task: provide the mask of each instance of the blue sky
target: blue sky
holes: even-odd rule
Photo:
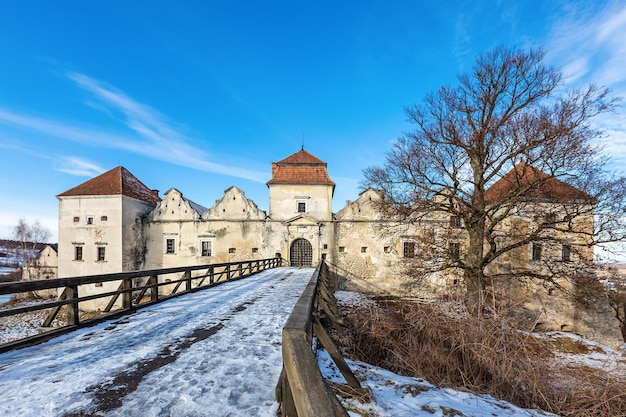
[[[264,183],[270,179],[271,164],[299,150],[301,146],[328,163],[329,174],[337,184],[333,209],[340,210],[347,200],[357,199],[363,168],[380,163],[393,140],[410,128],[402,108],[420,101],[425,94],[446,84],[455,84],[457,75],[469,70],[478,54],[499,45],[545,48],[548,63],[560,67],[570,88],[593,82],[611,88],[616,95],[626,96],[626,3],[617,1],[363,1],[359,2],[155,1],[77,1],[7,1],[0,16],[0,238],[8,237],[18,218],[41,221],[56,237],[57,205],[56,195],[118,165],[124,165],[149,187],[165,192],[173,186],[195,202],[210,207],[231,184],[239,187],[263,209],[268,210],[268,190]],[[625,106],[598,121],[608,132],[603,144],[614,159],[610,169],[621,170],[626,164],[626,137]]]

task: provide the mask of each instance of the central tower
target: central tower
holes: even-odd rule
[[[330,178],[327,171],[327,164],[303,149],[278,162],[272,162],[272,179],[266,183],[270,192],[269,217],[274,221],[281,222],[284,228],[281,245],[284,254],[288,254],[288,260],[291,266],[314,266],[330,252],[329,248],[333,247],[334,236],[332,218],[332,200],[335,184]]]
[[[272,162],[272,179],[266,183],[269,188],[269,216],[274,220],[289,220],[299,216],[305,216],[320,221],[332,221],[332,199],[334,192],[335,184],[330,178],[327,171],[327,164],[302,148],[301,150],[278,162]]]

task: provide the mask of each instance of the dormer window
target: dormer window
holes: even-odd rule
[[[306,203],[304,202],[298,202],[297,205],[297,212],[301,213],[305,213],[306,211]]]

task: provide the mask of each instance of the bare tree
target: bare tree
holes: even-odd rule
[[[32,223],[28,223],[25,219],[20,218],[17,224],[13,229],[13,237],[18,243],[17,257],[20,265],[23,269],[29,273],[28,263],[37,256],[41,245],[49,239],[51,234],[49,230],[46,228],[37,220]],[[26,279],[30,279],[29,275]]]
[[[397,140],[387,155],[385,165],[365,169],[366,185],[383,191],[383,208],[391,217],[408,221],[423,221],[427,218],[449,218],[466,235],[467,247],[463,252],[443,239],[433,239],[424,234],[422,252],[428,259],[438,258],[439,262],[422,262],[424,272],[453,268],[463,272],[467,292],[480,312],[484,305],[487,285],[497,276],[531,277],[552,281],[580,263],[545,263],[542,268],[493,268],[493,263],[534,244],[538,252],[552,246],[564,252],[563,257],[578,253],[589,262],[594,244],[625,239],[624,221],[626,214],[626,179],[606,176],[606,163],[596,142],[604,133],[590,123],[593,118],[614,108],[618,99],[609,97],[609,91],[592,85],[585,89],[564,91],[560,71],[543,63],[544,51],[499,47],[479,56],[471,72],[458,77],[458,86],[445,86],[425,97],[422,104],[406,107],[406,113],[415,128]],[[524,213],[535,213],[533,223],[513,221]],[[459,233],[451,226],[446,234]]]

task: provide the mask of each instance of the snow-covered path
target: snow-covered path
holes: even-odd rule
[[[280,268],[265,271],[251,277],[185,296],[143,309],[133,315],[68,334],[39,345],[0,355],[0,416],[223,416],[274,416],[277,408],[274,398],[274,388],[281,370],[281,330],[294,305],[313,273],[313,269]]]

